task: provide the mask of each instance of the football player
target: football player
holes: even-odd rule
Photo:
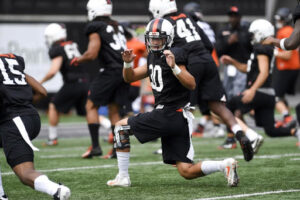
[[[0,137],[3,147],[7,162],[23,184],[27,185],[36,190],[47,194],[58,200],[65,200],[69,199],[71,193],[69,188],[63,185],[60,185],[48,179],[48,177],[35,170],[34,165],[34,156],[33,151],[39,151],[31,142],[39,134],[41,125],[40,118],[38,113],[32,104],[32,89],[36,92],[45,96],[47,95],[47,91],[32,77],[24,73],[25,67],[24,59],[22,57],[12,54],[2,54],[0,57],[0,92],[3,98],[3,109],[0,110]]]
[[[77,57],[72,60],[72,65],[78,64],[93,60],[98,58],[101,68],[97,76],[93,81],[90,86],[88,98],[86,105],[87,117],[88,126],[92,141],[92,146],[81,156],[84,158],[89,158],[102,155],[102,150],[99,144],[99,134],[98,136],[99,126],[98,113],[97,111],[100,106],[108,105],[109,113],[109,118],[111,122],[113,131],[116,122],[120,120],[119,110],[121,106],[126,105],[128,98],[129,84],[125,83],[122,77],[122,73],[123,61],[120,53],[126,49],[126,40],[123,27],[109,17],[112,15],[112,2],[109,0],[89,0],[87,4],[88,16],[89,22],[86,27],[86,34],[89,40],[87,49],[82,56]],[[110,156],[115,157],[115,153]]]
[[[263,19],[259,19],[252,22],[248,31],[253,34],[252,45],[253,43],[253,51],[250,56],[250,58],[246,64],[240,62],[227,55],[221,56],[221,61],[227,64],[232,64],[239,70],[242,72],[247,73],[247,80],[246,89],[241,95],[233,97],[227,104],[231,111],[233,112],[238,109],[242,111],[243,114],[248,112],[253,109],[255,112],[254,118],[257,126],[263,127],[267,135],[271,137],[297,136],[295,126],[297,125],[294,123],[286,127],[275,127],[274,123],[275,91],[271,85],[272,77],[272,72],[274,64],[274,49],[273,45],[263,45],[261,44],[264,38],[274,35],[274,26],[268,21]]]
[[[149,5],[149,10],[152,14],[154,18],[158,18],[162,17],[171,22],[174,28],[174,40],[173,47],[181,47],[184,51],[188,53],[188,68],[191,74],[195,77],[197,86],[199,91],[198,98],[208,102],[210,110],[221,118],[224,122],[233,132],[239,141],[246,161],[250,161],[253,157],[253,149],[249,140],[242,130],[231,112],[226,107],[224,103],[226,100],[224,89],[220,80],[217,67],[208,50],[213,50],[212,46],[208,38],[200,27],[190,18],[186,14],[177,12],[176,0],[150,0]]]
[[[70,61],[75,57],[81,56],[78,49],[78,45],[74,42],[70,41],[66,41],[67,35],[65,26],[62,24],[52,23],[46,27],[45,32],[45,37],[46,43],[49,48],[49,56],[51,59],[51,66],[48,72],[40,82],[42,84],[47,81],[51,79],[60,71],[62,75],[64,84],[60,89],[55,95],[49,104],[48,119],[49,117],[49,130],[48,141],[44,144],[50,146],[58,144],[58,139],[57,128],[59,121],[59,113],[68,113],[72,107],[75,107],[78,115],[84,116],[86,114],[85,109],[85,104],[87,99],[88,85],[87,74],[84,70],[83,65],[73,66],[70,65]]]
[[[190,90],[195,89],[196,85],[194,77],[187,71],[186,66],[188,61],[186,52],[182,49],[178,48],[174,48],[170,49],[173,39],[174,34],[173,26],[168,20],[162,19],[154,19],[147,24],[145,35],[145,41],[149,54],[147,58],[147,64],[134,69],[130,63],[134,60],[135,56],[131,50],[127,50],[122,53],[124,62],[123,75],[126,82],[131,82],[142,79],[146,77],[150,77],[151,84],[155,99],[155,109],[150,112],[141,114],[123,119],[116,124],[115,131],[115,143],[117,150],[117,156],[119,172],[116,178],[107,182],[107,186],[118,186],[127,187],[131,185],[130,178],[128,172],[130,152],[130,141],[129,136],[133,135],[142,143],[148,142],[161,137],[163,153],[163,163],[175,165],[180,175],[187,179],[192,179],[210,174],[216,172],[224,172],[229,186],[237,186],[239,180],[236,169],[238,162],[231,157],[222,161],[205,161],[194,164],[193,162],[194,150],[191,142],[192,126],[192,114],[189,110]]]

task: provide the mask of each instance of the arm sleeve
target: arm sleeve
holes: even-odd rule
[[[87,37],[88,36],[92,33],[97,33],[104,27],[104,23],[103,23],[99,21],[97,22],[92,22],[87,25],[85,29],[85,33]]]
[[[63,55],[63,51],[64,51],[63,47],[59,46],[52,46],[49,51],[49,55],[50,59],[52,59],[59,56]]]

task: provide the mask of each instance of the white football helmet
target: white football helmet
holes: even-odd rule
[[[150,0],[149,5],[149,10],[152,14],[154,18],[162,18],[164,15],[169,14],[175,12],[177,12],[177,8],[176,1],[174,0]]]
[[[159,19],[154,19],[148,23],[145,33],[145,41],[148,51],[150,51],[154,53],[159,53],[168,48],[170,48],[173,42],[174,34],[174,28],[172,24],[167,20],[166,19],[158,18]],[[162,43],[158,45],[153,43],[153,39],[154,41],[156,39],[162,39]]]
[[[50,47],[53,43],[58,41],[61,40],[65,40],[67,37],[67,32],[65,26],[63,24],[51,23],[46,28],[44,33],[47,46]]]
[[[265,39],[270,36],[274,36],[275,31],[274,30],[274,26],[268,21],[264,19],[258,19],[254,21],[253,21],[250,26],[249,28],[249,32],[253,34],[253,38],[251,42],[252,44],[259,43],[260,43]]]
[[[88,18],[89,21],[91,21],[97,17],[98,16],[111,16],[112,12],[112,1],[110,0],[89,0],[87,4]]]

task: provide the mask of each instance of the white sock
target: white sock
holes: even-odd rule
[[[242,127],[241,129],[240,125],[236,124],[231,127],[232,132],[236,135],[236,134],[238,131],[242,131]]]
[[[118,166],[119,171],[119,175],[124,176],[129,176],[128,170],[129,166],[129,164],[130,152],[116,152],[117,156]]]
[[[49,139],[52,140],[56,139],[58,137],[57,132],[57,126],[49,126]]]
[[[106,129],[110,129],[111,125],[111,124],[110,120],[105,117],[101,117],[100,125],[102,126]]]
[[[201,171],[202,169],[203,174],[207,175],[213,173],[221,171],[223,171],[224,167],[223,161],[203,161],[201,167]]]
[[[37,191],[39,191],[47,194],[53,196],[57,191],[59,187],[59,184],[55,183],[48,179],[49,178],[45,175],[41,175],[35,179],[34,182],[34,189]]]
[[[258,136],[257,131],[256,133],[253,129],[249,128],[248,128],[245,133],[248,138],[250,141],[254,141]]]
[[[2,181],[1,170],[0,173],[0,196],[3,196],[5,193],[3,188]]]
[[[199,124],[203,126],[205,126],[206,122],[207,124],[207,119],[205,117],[201,117],[199,121]]]

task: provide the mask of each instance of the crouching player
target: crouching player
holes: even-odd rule
[[[189,111],[188,103],[190,98],[190,90],[195,89],[196,85],[194,77],[186,70],[187,59],[185,53],[181,49],[175,48],[170,49],[173,39],[174,34],[172,25],[169,21],[162,19],[154,19],[146,26],[145,39],[147,48],[149,52],[147,59],[147,65],[133,69],[131,63],[135,56],[131,50],[126,50],[122,55],[124,62],[123,75],[126,82],[132,82],[149,76],[155,99],[155,109],[151,112],[141,114],[128,118],[123,119],[116,124],[115,133],[115,143],[117,150],[117,156],[119,172],[114,180],[108,180],[107,186],[123,186],[127,187],[131,185],[130,179],[128,171],[130,152],[130,141],[129,136],[134,135],[142,144],[161,137],[163,154],[163,161],[167,164],[175,164],[180,175],[187,179],[192,179],[220,171],[225,173],[229,186],[237,186],[239,179],[236,171],[237,163],[233,158],[229,158],[222,161],[205,161],[194,164],[193,161],[194,152],[191,139],[192,125],[192,115]]]
[[[32,104],[32,89],[37,93],[46,96],[47,92],[35,79],[24,73],[25,67],[24,59],[22,57],[11,54],[0,54],[0,101],[2,105],[0,105],[0,143],[3,148],[8,163],[23,184],[27,185],[38,191],[51,195],[56,200],[67,200],[70,196],[70,189],[63,185],[60,185],[48,179],[48,177],[35,170],[34,165],[34,156],[33,151],[39,150],[30,142],[39,134],[41,125],[40,118],[36,110]]]

